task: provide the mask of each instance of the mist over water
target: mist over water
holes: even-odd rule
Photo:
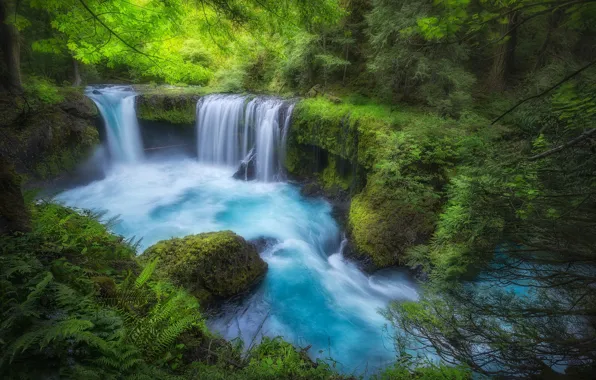
[[[199,162],[195,157],[171,156],[145,159],[139,162],[116,161],[107,169],[105,178],[61,193],[57,199],[71,206],[106,211],[108,217],[120,216],[114,231],[125,236],[141,238],[140,251],[160,240],[204,232],[231,230],[250,240],[264,238],[268,241],[261,254],[270,267],[264,280],[251,294],[240,300],[231,300],[209,318],[208,325],[229,340],[240,336],[247,346],[265,336],[282,336],[287,340],[302,347],[312,345],[308,352],[312,358],[332,358],[337,361],[338,370],[348,373],[370,373],[393,362],[396,357],[390,332],[385,329],[386,320],[377,312],[392,300],[417,300],[415,286],[404,271],[388,270],[368,276],[343,257],[344,235],[332,217],[330,204],[320,199],[308,199],[301,196],[297,186],[284,182],[266,182],[271,172],[260,181],[244,181],[231,178],[236,168],[226,162]],[[241,130],[250,118],[249,126],[263,126],[264,137],[255,131],[245,145],[241,135],[235,134],[240,152],[247,151],[256,145],[258,152],[260,142],[272,141],[269,160],[272,166],[284,154],[278,143],[285,140],[289,115],[280,113],[281,102],[249,102],[230,105],[228,115]],[[276,125],[269,133],[267,118]],[[121,112],[118,127],[127,122]],[[232,110],[241,108],[243,116],[236,116]],[[215,105],[221,111],[228,106]],[[222,157],[229,153],[224,146]],[[238,154],[232,158],[240,160],[242,154]],[[220,120],[212,115],[212,121]]]

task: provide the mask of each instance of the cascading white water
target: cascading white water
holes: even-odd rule
[[[256,159],[256,179],[265,182],[270,182],[279,179],[282,169],[280,158],[283,152],[285,142],[282,137],[280,125],[283,114],[284,102],[278,99],[256,97],[249,101],[247,97],[235,95],[212,95],[201,99],[197,105],[197,119],[198,157],[200,162],[237,167],[253,148]],[[293,106],[289,105],[288,115],[282,124],[289,124],[289,115]]]
[[[393,331],[379,311],[393,300],[414,300],[418,298],[415,286],[406,273],[398,270],[386,270],[369,276],[342,256],[346,241],[341,239],[340,228],[332,218],[332,206],[322,199],[304,199],[296,185],[279,180],[291,123],[292,105],[276,99],[227,95],[205,96],[197,105],[199,162],[189,158],[161,156],[135,164],[113,165],[107,169],[104,178],[61,193],[57,199],[71,206],[107,211],[107,217],[120,216],[113,230],[127,237],[143,237],[139,247],[143,249],[163,239],[213,231],[232,230],[247,239],[267,242],[260,253],[269,266],[266,276],[247,298],[227,303],[208,319],[209,326],[227,339],[242,338],[247,345],[258,342],[262,336],[280,336],[298,346],[313,346],[307,353],[314,359],[334,358],[333,366],[345,373],[365,374],[394,362],[396,354],[389,336]],[[105,119],[112,156],[118,155],[135,136],[134,102],[134,92],[109,88],[90,95],[97,103]],[[243,159],[246,166],[251,161],[260,181],[237,181],[233,171]],[[240,178],[247,179],[248,168]]]
[[[245,98],[241,96],[226,96],[216,95],[203,98],[197,103],[197,115],[198,157],[201,162],[231,166],[236,165],[240,160],[244,158],[243,152],[238,149],[240,130],[240,124],[243,119]]]
[[[109,152],[112,160],[119,162],[127,162],[129,163],[141,161],[143,157],[143,147],[138,123],[135,108],[135,100],[136,94],[130,87],[122,86],[114,86],[110,87],[98,88],[87,87],[86,95],[95,102],[104,120]]]

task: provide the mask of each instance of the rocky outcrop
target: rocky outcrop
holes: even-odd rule
[[[175,238],[159,242],[146,250],[143,255],[143,260],[161,259],[157,269],[178,285],[187,289],[198,298],[204,302],[217,298],[226,298],[249,290],[257,281],[263,277],[267,269],[267,265],[260,257],[255,246],[231,231],[223,231],[188,236],[183,238]]]
[[[8,161],[12,163],[18,172],[24,174],[30,179],[46,179],[54,177],[63,172],[71,170],[89,155],[93,147],[99,143],[99,136],[95,123],[97,111],[93,103],[81,93],[72,90],[64,92],[62,101],[54,104],[37,103],[33,105],[27,101],[15,98],[4,97],[0,99],[2,114],[0,118],[0,154]]]
[[[434,204],[430,203],[424,207],[417,207],[408,202],[410,195],[407,189],[398,189],[390,191],[375,183],[369,183],[363,192],[353,197],[349,210],[347,230],[353,242],[353,248],[348,255],[372,263],[376,269],[404,263],[406,250],[429,239],[434,229]]]
[[[256,156],[253,148],[247,156],[241,163],[239,168],[233,176],[233,178],[246,181],[253,181],[256,177]]]
[[[298,102],[294,110],[291,134],[288,139],[287,154],[284,164],[289,175],[302,181],[307,180],[302,190],[304,196],[325,196],[334,206],[334,213],[345,227],[350,243],[345,255],[362,262],[366,270],[406,264],[409,250],[428,241],[434,231],[443,200],[442,193],[457,155],[458,133],[450,121],[415,111],[395,111],[377,105],[337,103],[319,96]]]
[[[167,122],[167,123],[193,126],[196,119],[196,105],[201,96],[194,94],[175,94],[145,93],[141,92],[136,99],[137,117],[142,120],[153,121]]]

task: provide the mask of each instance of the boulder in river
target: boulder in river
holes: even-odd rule
[[[196,296],[199,300],[206,301],[216,298],[227,298],[248,290],[263,277],[267,269],[267,265],[260,257],[255,246],[240,236],[231,231],[205,233],[161,241],[150,247],[142,255],[148,260],[159,258],[157,270],[168,277],[176,284],[184,287]]]
[[[233,176],[233,178],[248,181],[256,179],[256,155],[253,148],[249,153],[245,159],[241,163],[239,168]]]

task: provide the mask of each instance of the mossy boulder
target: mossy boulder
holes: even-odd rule
[[[0,103],[5,111],[0,124],[0,154],[13,164],[18,173],[27,175],[28,179],[50,179],[62,173],[72,170],[89,156],[93,149],[99,142],[99,136],[95,123],[97,116],[97,111],[93,103],[80,92],[61,89],[61,102],[50,104],[38,101],[29,109],[21,103],[20,98],[8,99],[0,97]],[[13,115],[8,115],[7,109],[14,110]]]
[[[415,204],[418,202],[410,202],[411,198],[407,191],[398,189],[390,192],[382,187],[369,184],[365,190],[353,198],[350,207],[348,222],[348,231],[353,244],[352,256],[372,262],[372,269],[401,264],[405,264],[404,260],[407,249],[428,239],[433,233],[436,216],[433,210],[434,201],[428,199],[428,204]]]
[[[264,276],[268,266],[260,257],[255,246],[248,242],[243,238],[231,231],[219,232],[205,233],[161,241],[147,249],[143,255],[145,260],[160,259],[158,270],[178,285],[184,287],[200,299],[204,301],[213,298],[226,298],[244,292]]]

